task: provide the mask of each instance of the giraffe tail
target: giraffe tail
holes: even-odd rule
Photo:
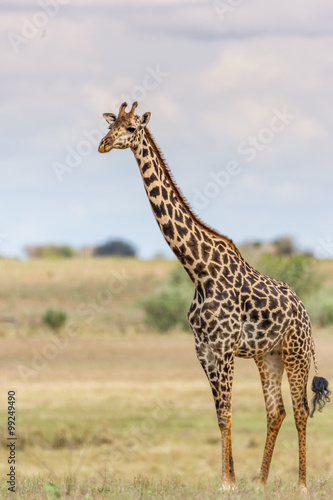
[[[312,381],[312,390],[314,394],[312,401],[312,408],[310,414],[311,419],[317,409],[320,413],[321,412],[326,403],[330,401],[330,396],[331,392],[328,388],[328,381],[324,378],[319,376],[318,367],[315,349],[315,344],[313,338],[311,338],[312,343],[311,348],[315,371],[315,375]]]

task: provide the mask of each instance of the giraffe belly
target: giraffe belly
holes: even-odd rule
[[[234,353],[237,357],[248,358],[253,358],[271,352],[281,344],[284,334],[286,331],[286,324],[280,325],[276,324],[267,329],[260,329],[250,322],[245,322],[242,326],[242,331]]]

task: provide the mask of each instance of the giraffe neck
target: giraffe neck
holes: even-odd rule
[[[165,160],[147,127],[142,133],[142,141],[132,149],[140,169],[147,195],[157,222],[165,239],[174,253],[185,269],[196,286],[212,274],[211,266],[223,265],[223,253],[229,250],[240,255],[232,241],[207,226],[195,216],[175,182]]]

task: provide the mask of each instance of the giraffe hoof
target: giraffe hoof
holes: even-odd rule
[[[221,487],[218,490],[222,492],[232,491],[236,490],[236,483],[222,483]]]
[[[307,490],[307,486],[302,484],[300,485],[299,486],[299,494],[303,496],[307,496],[308,492]]]
[[[263,491],[266,487],[267,486],[266,482],[264,482],[258,481],[255,487],[256,491]]]

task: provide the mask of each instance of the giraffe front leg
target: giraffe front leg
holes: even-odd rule
[[[199,349],[197,348],[197,355],[201,363],[209,381],[213,394],[216,410],[218,423],[221,434],[222,454],[222,489],[233,489],[236,483],[235,476],[232,452],[231,432],[232,410],[231,397],[234,368],[234,356],[233,352],[219,353],[218,359],[208,344],[201,344]]]
[[[232,452],[231,429],[231,423],[232,419],[231,414],[231,394],[229,400],[226,398],[224,402],[221,396],[215,399],[218,423],[221,434],[222,456],[222,489],[234,489],[236,482]]]

